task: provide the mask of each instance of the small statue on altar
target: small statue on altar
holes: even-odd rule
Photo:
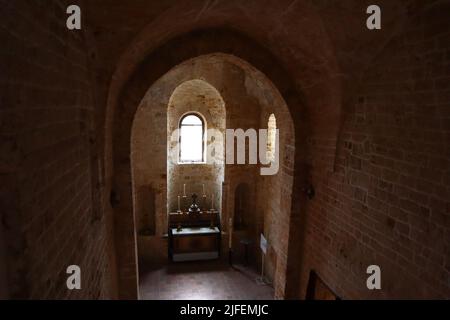
[[[197,200],[198,196],[194,193],[192,196],[192,203],[188,210],[189,213],[200,213],[201,211],[200,207],[197,204]]]

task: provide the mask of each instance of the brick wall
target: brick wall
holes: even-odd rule
[[[362,28],[358,13],[364,12],[363,4],[354,1],[354,12],[344,6],[318,1],[317,17],[301,0],[286,10],[281,3],[271,19],[267,19],[267,7],[260,10],[257,4],[236,10],[236,2],[229,2],[224,13],[218,5],[199,16],[190,2],[190,11],[174,6],[164,15],[137,38],[138,45],[126,48],[131,36],[159,12],[155,9],[147,15],[125,15],[122,5],[111,8],[121,20],[102,16],[104,7],[92,0],[91,22],[104,58],[94,68],[90,50],[95,43],[86,43],[89,34],[67,31],[65,24],[67,1],[16,1],[1,1],[0,34],[2,40],[0,66],[0,133],[2,142],[0,156],[0,200],[10,294],[15,297],[64,298],[113,297],[115,272],[107,192],[102,189],[102,146],[103,119],[107,118],[105,167],[109,173],[107,183],[117,196],[115,249],[118,253],[122,297],[135,297],[136,276],[131,195],[130,140],[132,117],[148,86],[170,69],[189,58],[212,52],[227,52],[243,58],[267,74],[283,95],[294,119],[296,135],[295,181],[290,225],[289,248],[280,240],[281,254],[288,260],[287,285],[295,287],[296,296],[303,299],[310,269],[314,269],[330,288],[343,298],[449,297],[449,103],[449,26],[446,3],[416,18],[403,28],[404,15],[417,13],[421,6],[417,2],[395,4],[396,10],[384,1],[386,28],[375,35]],[[83,291],[69,293],[65,288],[65,269],[70,263],[82,266]],[[227,32],[192,33],[162,45],[169,38],[193,29],[232,24],[250,38]],[[380,264],[382,271],[382,292],[369,292],[365,285],[368,264]],[[310,202],[300,195],[305,176],[315,185],[317,196]],[[236,127],[255,126],[242,111],[230,116]],[[288,212],[289,201],[273,199],[264,208]],[[113,78],[109,110],[105,111],[108,84],[117,63],[118,71]],[[345,101],[345,115],[340,134],[336,135],[341,101]],[[228,177],[248,180],[254,176],[230,169]],[[293,76],[304,101],[300,101],[289,76]],[[400,30],[401,34],[390,41],[390,30]],[[139,65],[151,50],[159,45],[163,46]],[[351,82],[340,92],[341,81]],[[128,79],[134,67],[139,66],[139,71]],[[119,60],[124,49],[132,53]],[[289,175],[293,159],[287,159]],[[123,91],[119,90],[121,81],[126,84]],[[186,14],[181,19],[174,12]],[[252,39],[265,45],[260,48]],[[300,273],[300,282],[293,280]],[[279,66],[281,61],[289,72]]]
[[[305,243],[299,296],[303,298],[310,269],[314,269],[339,296],[346,299],[377,298],[450,298],[450,191],[449,187],[450,169],[450,103],[450,28],[447,9],[438,8],[416,18],[373,60],[362,78],[361,84],[345,110],[345,118],[338,142],[338,155],[334,172],[318,169],[313,170],[312,175],[317,191],[317,197],[308,203],[305,232]],[[372,264],[380,265],[382,273],[382,291],[369,291],[366,287],[366,267]],[[311,138],[312,164],[324,154],[318,147],[320,143]]]
[[[88,49],[83,31],[69,32],[66,27],[66,9],[68,4],[63,1],[38,2],[18,1],[1,1],[0,23],[1,55],[0,91],[2,147],[0,173],[8,188],[2,191],[1,202],[7,248],[9,257],[8,272],[10,295],[15,298],[102,298],[111,296],[106,219],[101,213],[100,197],[94,197],[97,187],[91,182],[99,181],[97,163],[93,159],[92,145],[95,145],[95,104],[92,90],[93,86],[89,65]],[[72,264],[80,265],[82,273],[82,291],[69,291],[66,286],[66,267]]]

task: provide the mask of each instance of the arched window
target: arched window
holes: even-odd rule
[[[268,125],[268,129],[267,150],[267,160],[271,161],[271,162],[275,161],[276,135],[276,128],[277,130],[276,123],[276,119],[274,114],[269,115]]]
[[[205,128],[203,119],[199,115],[195,114],[187,114],[181,118],[180,122],[179,131],[180,136],[179,139],[180,150],[179,155],[180,162],[185,163],[199,163],[205,161],[204,151],[205,137]]]

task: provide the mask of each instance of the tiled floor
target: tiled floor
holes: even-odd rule
[[[150,300],[216,300],[220,299],[225,300],[268,300],[273,299],[273,290],[270,286],[258,284],[255,279],[259,276],[249,269],[239,266],[234,269],[219,261],[199,261],[195,262],[186,262],[165,264],[158,267],[149,268],[148,266],[140,266],[140,291],[141,299]]]

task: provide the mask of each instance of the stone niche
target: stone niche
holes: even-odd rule
[[[191,194],[196,193],[199,197],[199,204],[201,208],[210,209],[214,197],[214,208],[220,209],[221,187],[224,177],[224,140],[226,117],[225,104],[219,92],[212,86],[205,81],[196,79],[182,83],[174,92],[170,100],[168,108],[168,129],[167,133],[168,149],[168,158],[167,179],[168,193],[167,204],[169,212],[175,212],[178,208],[178,196],[181,196],[181,209],[185,210],[191,201]],[[194,114],[202,118],[206,132],[205,137],[205,163],[180,163],[178,145],[179,137],[178,130],[180,121],[185,114]],[[182,199],[185,188],[187,199]]]

